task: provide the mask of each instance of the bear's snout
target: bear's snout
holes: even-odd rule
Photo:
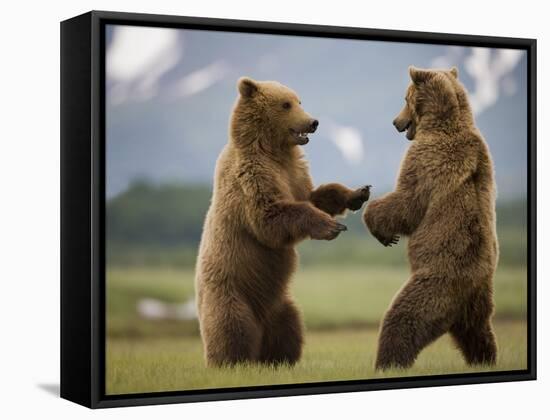
[[[319,123],[319,121],[317,119],[313,119],[310,124],[309,131],[310,132],[312,133],[315,132],[318,127]]]
[[[398,117],[393,120],[393,124],[397,130],[398,132],[402,132],[407,129],[410,124],[411,121],[409,120],[403,119],[399,117]]]

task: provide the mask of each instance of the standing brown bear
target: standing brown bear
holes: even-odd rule
[[[493,166],[487,145],[476,127],[465,89],[459,81],[456,67],[448,71],[423,70],[410,67],[411,82],[406,94],[406,105],[393,122],[399,132],[407,130],[406,136],[412,143],[403,161],[395,191],[371,202],[364,212],[364,220],[371,233],[385,246],[396,243],[399,235],[409,235],[408,254],[412,275],[395,298],[384,318],[380,333],[376,366],[381,369],[393,367],[410,367],[423,348],[446,332],[450,332],[468,364],[495,364],[497,348],[491,322],[493,311],[493,276],[497,265],[498,255],[495,221],[495,186],[493,178]]]
[[[258,82],[246,77],[238,81],[239,96],[231,116],[229,140],[217,161],[212,202],[207,214],[200,246],[196,270],[196,288],[200,327],[207,365],[230,365],[244,361],[274,364],[298,362],[302,352],[303,330],[301,316],[289,293],[289,282],[297,264],[296,244],[306,238],[330,240],[335,238],[347,228],[332,217],[349,209],[358,210],[369,197],[369,187],[364,187],[353,191],[339,184],[327,184],[315,190],[300,146],[309,142],[307,135],[317,130],[318,122],[302,109],[300,99],[292,90],[276,82]]]

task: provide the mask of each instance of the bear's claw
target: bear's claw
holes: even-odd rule
[[[340,232],[345,231],[347,231],[347,226],[340,223],[337,223],[335,231],[336,230]]]
[[[329,234],[325,239],[328,240],[332,240],[339,236],[340,233],[344,231],[347,231],[347,226],[344,225],[340,223],[336,223],[333,229],[332,228]]]
[[[390,247],[393,245],[397,244],[400,238],[398,235],[393,235],[390,239],[386,240],[384,240],[383,245],[387,247],[389,246]]]

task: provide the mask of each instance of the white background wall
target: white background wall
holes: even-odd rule
[[[466,0],[455,2],[409,0],[397,1],[279,1],[268,2],[239,0],[223,1],[200,0],[172,1],[124,1],[87,0],[65,3],[16,1],[4,2],[2,7],[0,101],[2,112],[0,123],[0,178],[2,195],[0,241],[2,248],[0,275],[1,292],[0,297],[0,416],[7,419],[28,418],[42,415],[51,418],[156,418],[160,419],[225,418],[389,418],[456,419],[490,417],[515,420],[537,412],[540,419],[548,415],[549,375],[548,326],[549,306],[544,297],[548,295],[548,247],[545,240],[549,233],[549,196],[544,194],[546,183],[550,178],[550,166],[546,164],[549,155],[548,128],[544,117],[550,114],[548,89],[550,28],[542,1],[488,2]],[[93,412],[58,398],[52,392],[59,383],[59,44],[59,21],[92,9],[125,11],[347,26],[538,38],[539,223],[539,277],[538,288],[539,380],[535,382],[498,384],[225,402],[104,410]]]

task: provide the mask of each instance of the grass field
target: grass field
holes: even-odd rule
[[[499,338],[499,355],[497,365],[491,369],[484,367],[467,367],[448,336],[443,337],[423,351],[413,368],[406,370],[394,370],[381,374],[373,370],[376,347],[377,330],[373,328],[347,329],[308,332],[303,360],[294,367],[261,367],[250,365],[243,365],[232,368],[205,368],[203,360],[201,343],[199,336],[142,339],[122,338],[110,338],[107,344],[107,361],[106,390],[108,394],[134,393],[280,384],[286,384],[391,377],[416,376],[498,370],[517,370],[526,368],[526,334],[525,323],[518,321],[502,321],[496,323],[496,333]]]
[[[384,268],[380,267],[366,268],[359,266],[315,266],[301,268],[296,274],[293,283],[293,294],[303,312],[307,328],[314,329],[347,328],[351,326],[367,326],[376,327],[392,298],[409,276],[408,269],[402,266]],[[194,296],[193,269],[149,268],[113,268],[107,272],[107,332],[110,337],[140,337],[197,334],[198,328],[195,321],[162,322],[140,319],[135,309],[140,298],[153,298],[168,302],[184,302]],[[496,317],[502,319],[525,319],[527,298],[527,278],[526,269],[519,267],[505,267],[498,270],[495,280]]]
[[[109,394],[130,393],[275,384],[283,384],[375,378],[381,376],[373,370],[378,324],[392,298],[408,277],[408,269],[401,265],[386,267],[339,266],[303,266],[297,273],[293,282],[293,293],[303,312],[307,330],[304,357],[297,366],[274,369],[269,367],[245,366],[222,369],[205,368],[197,321],[157,321],[140,318],[135,308],[141,298],[153,298],[168,302],[184,302],[194,296],[193,270],[182,268],[110,268],[107,273],[107,350],[106,389]],[[499,344],[499,360],[494,370],[514,370],[526,368],[526,270],[518,265],[500,268],[495,279],[495,299],[496,303],[495,326]],[[423,351],[413,369],[387,372],[383,376],[409,376],[443,374],[487,370],[480,367],[467,368],[448,336],[444,337]]]

